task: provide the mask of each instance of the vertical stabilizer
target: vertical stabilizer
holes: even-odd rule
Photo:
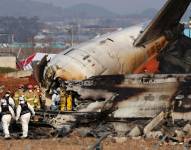
[[[139,46],[165,33],[163,32],[169,30],[170,30],[178,25],[181,19],[188,7],[191,1],[191,0],[168,0],[166,3],[158,13],[156,16],[146,28],[142,34],[137,38],[134,44],[135,46]]]

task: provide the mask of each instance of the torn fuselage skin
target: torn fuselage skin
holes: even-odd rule
[[[110,76],[101,76],[93,77],[89,79],[81,81],[67,81],[66,90],[77,92],[79,96],[80,94],[81,99],[79,103],[87,102],[88,99],[89,104],[86,104],[83,108],[77,109],[77,111],[90,112],[101,112],[104,110],[110,110],[108,115],[113,116],[113,118],[152,118],[162,111],[167,112],[172,109],[172,103],[177,94],[181,89],[183,83],[190,83],[190,75],[173,75],[167,74],[169,75],[130,75],[122,76],[124,75]],[[111,100],[106,99],[113,96],[115,97]]]

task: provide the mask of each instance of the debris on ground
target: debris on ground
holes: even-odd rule
[[[141,131],[139,127],[137,126],[136,126],[130,131],[129,136],[132,137],[137,137],[141,135]]]
[[[75,111],[65,112],[47,110],[45,111],[41,110],[36,112],[37,119],[32,120],[29,127],[29,139],[45,139],[50,140],[54,139],[62,141],[67,138],[74,138],[78,139],[76,143],[77,145],[80,143],[87,148],[91,149],[108,147],[112,149],[111,145],[124,145],[129,141],[134,144],[137,141],[145,143],[146,145],[150,144],[150,140],[156,140],[149,147],[161,149],[162,145],[169,147],[176,145],[176,147],[189,147],[191,143],[191,120],[181,119],[172,115],[182,114],[180,110],[185,110],[183,113],[189,113],[190,108],[189,101],[190,95],[188,91],[190,88],[190,79],[184,75],[168,76],[170,75],[148,77],[139,75],[135,79],[132,75],[129,78],[125,77],[125,84],[120,87],[114,83],[110,83],[111,89],[112,91],[115,86],[118,90],[115,94],[115,98],[112,97],[112,101],[107,100],[107,102],[100,101],[104,104],[103,110],[95,112],[81,112],[76,109]],[[164,96],[164,93],[158,96],[165,106],[162,107],[159,113],[159,108],[163,105],[157,105],[157,99],[149,112],[151,113],[155,103],[158,108],[158,114],[155,110],[156,115],[153,117],[144,116],[144,114],[138,114],[139,117],[122,118],[117,118],[109,111],[114,100],[118,99],[122,100],[123,96],[126,98],[124,91],[127,82],[130,86],[134,85],[138,86],[143,85],[146,87],[152,85],[149,90],[153,89],[154,84],[161,84],[161,81],[170,82],[166,88],[167,90],[171,84],[176,86],[171,97]],[[0,90],[10,89],[13,93],[19,84],[35,83],[32,78],[22,78],[18,79],[10,78],[4,78],[0,80],[1,85]],[[22,130],[20,124],[13,124],[10,128],[17,128],[16,131],[11,129],[12,137],[14,139],[19,139]],[[94,78],[89,84],[80,84],[85,87],[83,90],[90,87],[93,82],[93,87],[100,88],[99,81],[104,79],[104,77]],[[145,94],[143,98],[145,103],[149,102],[151,104],[154,100],[152,95]],[[88,106],[87,103],[95,103],[95,101],[87,101],[80,100],[78,104],[85,102],[87,105],[81,105],[80,109]],[[82,138],[84,139],[89,138],[93,140],[87,144],[81,143]],[[140,100],[134,99],[129,104],[139,104]],[[141,110],[142,104],[138,108],[134,107],[139,110],[148,112],[145,106],[144,111]],[[141,94],[146,91],[141,91],[135,88],[139,94]],[[135,93],[129,92],[128,96]],[[101,86],[105,89],[108,87]],[[116,106],[120,107],[123,105],[118,105]],[[177,81],[180,82],[177,86]],[[105,115],[109,113],[112,115]],[[179,95],[184,95],[183,97]],[[166,101],[169,103],[164,103]]]
[[[161,124],[161,120],[162,122],[165,116],[165,114],[166,113],[162,112],[151,121],[149,123],[144,129],[144,134],[148,134],[150,132],[158,125],[159,125],[160,122]]]

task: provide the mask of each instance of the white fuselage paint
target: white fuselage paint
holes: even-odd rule
[[[54,70],[60,70],[56,73],[56,77],[60,77],[65,80],[80,80],[88,78],[92,76],[102,75],[121,74],[126,74],[131,73],[139,66],[144,62],[145,62],[148,57],[148,51],[152,50],[152,46],[158,44],[160,45],[161,39],[159,38],[141,47],[134,47],[133,45],[134,39],[136,39],[140,33],[144,26],[140,25],[139,26],[135,26],[127,28],[123,30],[108,34],[92,40],[70,49],[64,51],[57,55],[50,61],[48,65],[45,69],[44,75],[45,77],[47,68],[54,68]],[[163,40],[163,46],[164,44],[164,38]]]

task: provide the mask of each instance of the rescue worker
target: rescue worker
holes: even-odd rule
[[[35,99],[35,97],[36,99],[35,94],[33,90],[33,86],[32,85],[28,85],[27,88],[28,88],[26,92],[25,93],[25,97],[24,97],[28,104],[30,104],[34,109],[35,104],[34,106]]]
[[[60,111],[63,111],[61,112],[66,111],[72,111],[73,107],[73,103],[72,94],[70,91],[66,91],[63,89],[62,91],[61,89],[60,100]]]
[[[24,85],[22,84],[20,84],[17,91],[14,93],[14,97],[13,98],[15,102],[15,103],[16,108],[19,104],[19,97],[23,96],[24,94]]]
[[[11,96],[11,92],[9,91],[8,90],[5,94],[4,98],[7,102],[9,106],[10,105],[14,110],[15,106],[15,103],[12,97]]]
[[[58,110],[58,105],[60,101],[60,88],[55,89],[57,90],[53,90],[52,100],[51,109],[51,110],[56,111],[54,110]]]
[[[72,111],[73,107],[73,103],[72,92],[70,90],[68,93],[67,99],[66,103],[67,105],[66,109],[67,107],[67,111]]]
[[[22,127],[22,132],[23,130],[22,137],[23,138],[27,138],[28,136],[28,125],[32,114],[33,117],[35,114],[35,112],[33,108],[30,104],[25,101],[24,97],[19,97],[19,104],[16,111],[16,121],[20,119]]]
[[[41,108],[41,94],[40,87],[37,85],[35,85],[34,88],[34,93],[35,97],[34,102],[34,108],[39,109]]]
[[[65,89],[62,89],[60,93],[60,111],[62,112],[66,110],[66,104],[67,98],[67,94]]]
[[[1,98],[0,105],[0,112],[2,117],[1,120],[4,134],[5,139],[6,138],[10,138],[9,128],[10,124],[12,118],[15,119],[15,114],[13,108],[9,105],[7,100],[3,98],[2,100]]]

